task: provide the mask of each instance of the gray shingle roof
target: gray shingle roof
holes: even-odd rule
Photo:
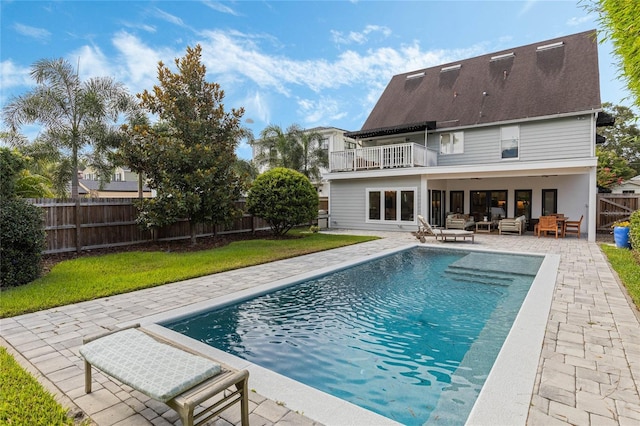
[[[438,66],[397,75],[392,78],[360,131],[347,135],[364,137],[377,129],[401,128],[420,123],[436,122],[438,128],[464,126],[584,111],[589,111],[601,108],[596,32],[592,30]]]
[[[106,183],[102,191],[129,192],[137,193],[138,189],[138,181],[111,181],[113,182]],[[87,188],[90,190],[100,190],[100,182],[96,180],[79,179],[79,182],[83,184]],[[150,191],[149,187],[145,185],[143,187],[143,191]]]

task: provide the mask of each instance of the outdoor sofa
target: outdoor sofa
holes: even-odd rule
[[[475,221],[473,217],[468,215],[462,214],[449,214],[446,219],[445,228],[448,229],[455,229],[464,230],[475,227]]]
[[[501,219],[498,224],[499,233],[500,235],[505,232],[522,234],[526,229],[526,217],[523,215],[516,218],[509,218]]]

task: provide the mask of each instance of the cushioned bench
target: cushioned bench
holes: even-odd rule
[[[237,371],[223,366],[219,363],[136,328],[128,328],[86,339],[79,352],[85,361],[85,393],[91,393],[91,366],[154,399],[165,403],[178,412],[184,426],[201,425],[236,403],[240,402],[242,425],[248,425],[248,370]],[[221,398],[197,413],[194,413],[197,406],[222,393]]]

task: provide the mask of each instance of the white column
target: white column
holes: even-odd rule
[[[587,221],[587,230],[588,234],[587,237],[589,242],[596,242],[596,221],[597,215],[596,211],[597,205],[597,167],[595,166],[590,168],[589,177],[589,195]]]
[[[420,196],[420,213],[427,221],[429,220],[428,209],[428,180],[426,175],[421,175]]]

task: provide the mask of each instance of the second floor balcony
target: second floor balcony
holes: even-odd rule
[[[350,150],[330,152],[330,172],[350,171],[412,167],[421,167],[436,166],[438,153],[421,145],[413,143],[398,144],[370,147],[358,148]]]

